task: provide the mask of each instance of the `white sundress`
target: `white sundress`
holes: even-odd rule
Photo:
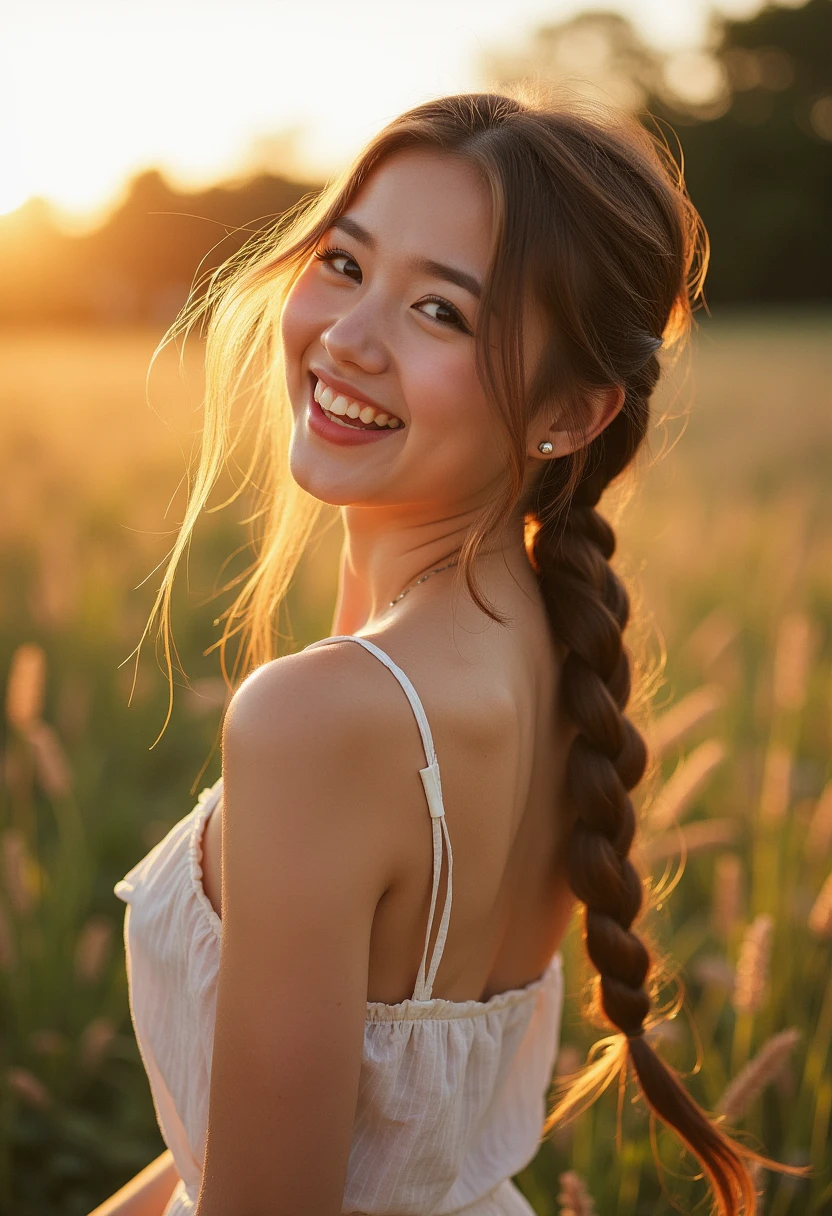
[[[557,951],[540,977],[523,987],[494,994],[487,1000],[452,1001],[430,996],[447,934],[452,898],[452,854],[443,805],[438,762],[424,708],[409,678],[379,646],[357,635],[340,635],[312,643],[312,647],[353,640],[379,659],[397,679],[410,701],[421,735],[428,765],[420,771],[431,819],[434,853],[432,895],[424,951],[412,997],[398,1003],[367,1002],[359,1091],[342,1210],[343,1216],[532,1216],[534,1211],[510,1179],[532,1161],[541,1141],[548,1092],[558,1047],[563,1000],[562,957]],[[202,840],[205,824],[223,792],[221,778],[148,854],[115,885],[114,893],[125,902],[124,936],[130,1012],[162,1135],[181,1177],[162,1216],[187,1216],[195,1210],[205,1150],[222,925],[202,886]],[[437,937],[426,975],[427,953],[441,870],[443,835],[448,854],[447,890]]]

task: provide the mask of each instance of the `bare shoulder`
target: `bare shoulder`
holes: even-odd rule
[[[357,643],[341,642],[284,657],[262,666],[246,679],[232,699],[223,729],[224,806],[230,815],[245,814],[266,841],[275,821],[287,816],[300,817],[316,830],[321,849],[327,840],[338,843],[344,859],[352,858],[363,869],[372,868],[376,880],[389,884],[401,865],[398,816],[416,812],[422,795],[417,770],[426,763],[415,718],[399,685],[382,664]]]
[[[224,746],[253,760],[260,756],[265,762],[276,748],[283,752],[290,748],[297,761],[322,761],[343,754],[366,761],[381,745],[406,749],[410,714],[404,696],[382,664],[356,643],[335,642],[325,647],[310,649],[264,664],[247,678],[232,698],[224,724]]]

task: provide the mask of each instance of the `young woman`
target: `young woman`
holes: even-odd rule
[[[228,452],[230,404],[242,393],[260,410],[258,456],[246,483],[262,492],[266,523],[257,561],[226,621],[224,641],[241,631],[246,670],[224,722],[222,779],[115,888],[128,905],[125,928],[132,1014],[168,1152],[99,1212],[213,1216],[425,1216],[429,1213],[505,1216],[533,1211],[511,1181],[539,1147],[564,994],[559,947],[576,901],[584,905],[586,950],[598,973],[599,1014],[615,1033],[584,1083],[593,1090],[631,1063],[649,1106],[700,1159],[720,1213],[754,1212],[754,1189],[743,1160],[757,1155],[735,1143],[698,1108],[649,1044],[651,960],[635,929],[643,883],[628,857],[636,825],[630,794],[646,770],[646,745],[628,718],[627,593],[609,564],[616,538],[597,508],[603,491],[629,464],[646,434],[660,348],[683,336],[704,270],[702,229],[673,168],[640,128],[492,93],[441,98],[403,114],[378,135],[351,168],[234,265],[209,291],[205,441],[189,509],[157,605],[166,621],[172,575]],[[273,661],[276,611],[323,502],[340,506],[345,532],[332,637]]]

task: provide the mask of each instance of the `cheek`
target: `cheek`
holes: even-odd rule
[[[453,345],[428,351],[421,345],[417,357],[408,362],[408,382],[404,390],[412,421],[410,451],[421,480],[429,477],[433,490],[441,497],[466,499],[477,497],[503,475],[506,459],[502,446],[502,433],[475,370],[473,348],[464,354]]]
[[[473,346],[426,340],[421,331],[417,331],[405,347],[399,370],[402,381],[402,389],[412,417],[423,428],[441,428],[450,433],[469,426],[473,417],[483,408],[483,394],[477,377],[474,363]]]
[[[304,273],[295,284],[288,296],[282,313],[280,325],[280,338],[286,362],[287,373],[298,372],[297,363],[315,335],[320,333],[322,313],[317,290],[308,273]]]
[[[469,352],[461,353],[459,349],[439,347],[429,355],[421,351],[421,358],[414,363],[410,391],[406,394],[414,416],[424,434],[476,452],[483,446],[493,446],[493,411],[476,373],[472,344]]]

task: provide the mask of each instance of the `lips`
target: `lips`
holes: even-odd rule
[[[329,373],[322,374],[316,369],[310,369],[316,378],[313,396],[328,416],[342,419],[346,425],[373,425],[395,429],[403,424],[401,419],[386,407],[367,398],[356,394],[352,388]]]
[[[347,381],[341,379],[328,369],[310,366],[310,371],[322,385],[331,387],[336,394],[342,394],[349,399],[353,399],[362,406],[368,405],[377,411],[384,411],[391,413],[387,406],[383,405]]]
[[[310,431],[317,436],[337,446],[352,446],[376,442],[393,436],[403,431],[405,426],[394,428],[378,425],[373,422],[366,424],[359,419],[330,417],[315,399],[315,389],[319,379],[311,372],[308,380],[310,384],[307,412],[307,419]]]

